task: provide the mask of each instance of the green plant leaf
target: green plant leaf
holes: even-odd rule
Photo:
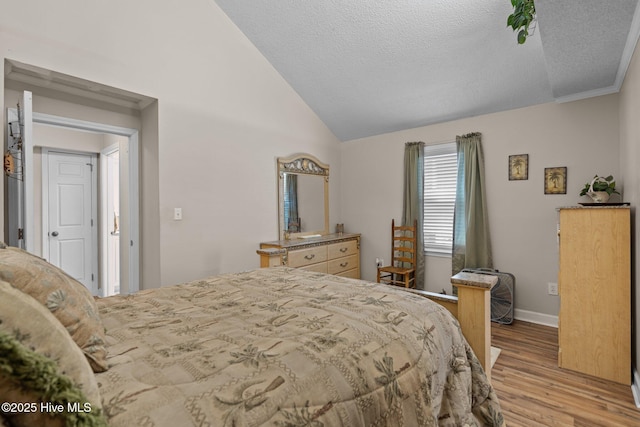
[[[512,27],[514,31],[518,31],[517,36],[517,40],[519,44],[523,44],[529,34],[528,31],[530,25],[535,19],[536,14],[535,9],[535,5],[533,0],[510,0],[515,11],[507,18],[507,26]]]
[[[526,40],[526,37],[527,35],[525,30],[521,30],[518,34],[517,39],[519,44],[523,44]]]
[[[608,188],[609,187],[607,183],[599,181],[600,182],[595,182],[593,185],[593,190],[596,191],[606,191]]]

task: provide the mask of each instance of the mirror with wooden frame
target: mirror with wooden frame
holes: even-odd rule
[[[289,157],[277,158],[278,179],[279,239],[285,239],[329,234],[329,165],[323,163],[313,156],[308,154],[299,154]]]

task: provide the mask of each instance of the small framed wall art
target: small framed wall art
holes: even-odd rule
[[[528,180],[528,162],[529,164],[528,154],[521,154],[517,155],[509,155],[509,162],[508,166],[509,170],[509,180]]]
[[[544,194],[566,194],[567,190],[567,167],[552,167],[550,168],[545,168],[544,179]]]

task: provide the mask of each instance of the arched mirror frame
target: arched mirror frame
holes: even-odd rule
[[[278,203],[279,225],[279,239],[284,239],[295,238],[314,235],[318,234],[322,235],[329,234],[329,165],[321,162],[315,157],[309,154],[302,153],[294,155],[290,157],[280,157],[277,159],[278,179]],[[305,175],[316,176],[323,181],[324,194],[320,196],[323,197],[324,219],[324,229],[316,230],[309,230],[298,232],[288,232],[284,214],[285,174]]]

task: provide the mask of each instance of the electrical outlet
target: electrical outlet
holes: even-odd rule
[[[384,262],[385,261],[381,258],[376,258],[376,267],[382,267]]]
[[[180,208],[174,208],[174,220],[182,220],[182,209]]]
[[[548,282],[548,294],[557,296],[558,294],[558,284],[553,282]]]

